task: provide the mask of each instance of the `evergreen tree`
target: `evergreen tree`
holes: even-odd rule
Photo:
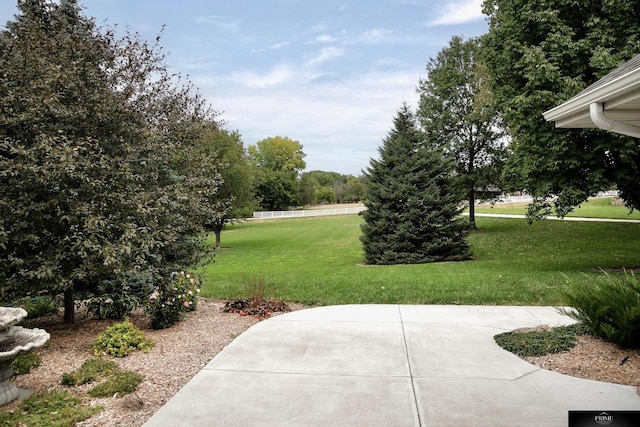
[[[417,127],[414,114],[405,103],[394,119],[394,127],[383,141],[383,145],[379,148],[380,160],[370,160],[370,166],[365,173],[367,184],[364,204],[368,209],[362,213],[364,220],[361,239],[364,247],[366,262],[370,264],[407,264],[469,259],[470,254],[468,245],[463,238],[464,223],[460,219],[460,207],[465,195],[460,190],[453,175],[453,162],[444,156],[442,150],[425,143],[425,136]]]

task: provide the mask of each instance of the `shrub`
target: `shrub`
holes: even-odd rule
[[[146,308],[146,311],[151,320],[152,328],[157,329],[162,329],[167,328],[182,320],[185,316],[186,312],[195,310],[197,306],[197,296],[200,291],[200,281],[190,273],[186,273],[183,271],[172,273],[170,283],[157,290],[155,297],[151,298]]]
[[[82,385],[110,375],[118,370],[118,366],[115,362],[106,360],[101,358],[93,358],[85,361],[80,368],[70,373],[63,373],[61,384],[64,385],[71,386]]]
[[[91,407],[82,405],[82,399],[65,391],[52,391],[39,396],[33,396],[25,400],[12,411],[0,411],[0,425],[5,426],[39,426],[72,427],[78,422],[85,420],[100,411],[103,408],[99,406]]]
[[[103,334],[99,335],[93,345],[94,353],[98,356],[105,354],[117,357],[123,357],[135,350],[148,351],[154,345],[153,341],[145,337],[143,332],[137,328],[128,319],[123,322],[116,324],[108,328]]]
[[[39,295],[37,296],[28,296],[17,300],[14,304],[15,306],[23,308],[28,314],[28,318],[36,318],[45,316],[51,314],[57,313],[60,307],[58,300],[48,295]]]
[[[160,291],[155,299],[152,299],[146,307],[146,311],[151,320],[151,325],[153,329],[164,329],[169,327],[182,320],[186,314],[186,310],[179,304],[175,303],[175,296],[171,296],[171,291]]]
[[[603,275],[585,275],[585,281],[580,283],[570,283],[568,288],[562,293],[565,300],[572,309],[561,309],[561,312],[574,318],[583,323],[592,334],[624,347],[640,347],[640,282],[633,273],[626,272],[622,275],[609,275],[605,271]]]
[[[136,388],[143,380],[142,375],[131,371],[119,371],[116,372],[104,382],[97,385],[90,390],[89,390],[88,394],[93,397],[110,397],[116,395],[122,396],[134,392]]]
[[[143,381],[143,377],[137,373],[129,371],[121,371],[118,366],[114,361],[110,361],[99,358],[87,359],[80,368],[70,373],[63,374],[62,380],[61,384],[72,386],[81,385],[95,381],[102,378],[108,379],[89,390],[88,394],[93,397],[105,397],[112,396],[117,394],[121,396],[131,393],[136,390],[137,385]]]
[[[145,302],[150,294],[153,290],[153,279],[151,275],[140,273],[129,277],[124,284],[116,280],[106,280],[99,284],[97,288],[97,295],[89,298],[87,309],[102,319],[110,318],[113,319],[123,319],[132,311]]]
[[[569,350],[574,347],[577,341],[577,336],[585,333],[586,329],[584,325],[580,324],[563,326],[545,330],[526,332],[507,332],[494,336],[496,343],[506,350],[522,357],[535,356],[540,356],[557,353]]]
[[[200,289],[200,280],[192,273],[182,271],[172,273],[171,278],[171,284],[173,287],[174,291],[178,293],[178,298],[187,311],[194,311],[197,307],[197,300]]]
[[[13,376],[23,375],[29,373],[31,369],[40,366],[41,362],[41,358],[37,354],[33,353],[28,353],[17,356],[12,365],[13,371]]]

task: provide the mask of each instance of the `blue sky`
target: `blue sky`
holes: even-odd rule
[[[286,136],[302,143],[308,170],[322,170],[357,175],[368,166],[370,158],[378,158],[377,149],[391,127],[393,117],[404,101],[413,106],[417,104],[416,84],[426,76],[425,65],[456,35],[467,37],[479,36],[487,31],[486,19],[481,13],[481,0],[155,0],[79,0],[87,15],[95,17],[99,24],[127,26],[147,40],[153,40],[164,24],[165,28],[161,43],[168,54],[167,63],[173,70],[189,77],[216,110],[221,111],[228,128],[238,130],[247,146],[269,136]],[[0,22],[5,23],[17,12],[15,0],[0,0]]]

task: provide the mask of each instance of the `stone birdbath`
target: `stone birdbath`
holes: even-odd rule
[[[35,328],[31,329],[15,325],[27,316],[27,312],[23,308],[4,307],[0,307],[0,406],[10,403],[21,395],[20,390],[10,381],[13,374],[12,363],[18,355],[28,352],[45,344],[50,339],[50,334],[43,330]]]

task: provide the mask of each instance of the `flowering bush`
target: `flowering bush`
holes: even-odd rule
[[[200,291],[200,282],[193,274],[182,271],[172,273],[171,280],[174,291],[178,293],[178,297],[187,311],[194,311],[197,307],[197,296]]]
[[[153,329],[163,329],[169,327],[183,319],[185,316],[186,312],[195,310],[197,306],[197,296],[200,291],[200,281],[190,273],[186,273],[183,271],[172,273],[170,282],[162,288],[158,289],[147,306],[147,313],[151,319]]]

